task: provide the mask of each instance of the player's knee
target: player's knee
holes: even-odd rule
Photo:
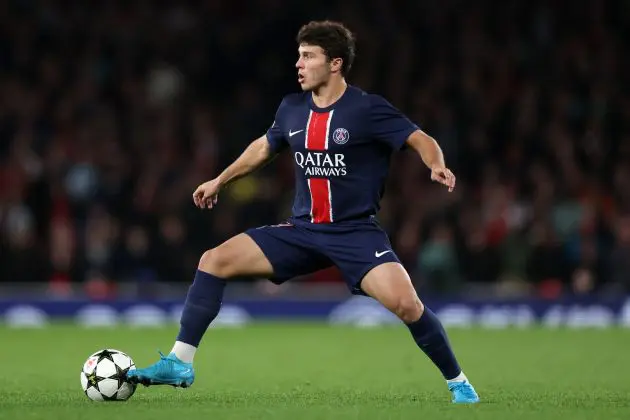
[[[405,323],[409,324],[414,322],[418,320],[421,316],[424,310],[423,304],[417,296],[408,296],[398,299],[397,304],[395,310],[396,315]]]
[[[200,270],[221,278],[231,278],[234,274],[232,259],[228,254],[219,248],[216,248],[205,251],[201,256],[198,267]]]

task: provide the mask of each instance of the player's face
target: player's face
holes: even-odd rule
[[[298,71],[298,82],[304,91],[311,91],[316,89],[327,82],[331,73],[331,64],[321,47],[312,45],[302,44],[298,48],[299,57],[296,63],[296,67]]]

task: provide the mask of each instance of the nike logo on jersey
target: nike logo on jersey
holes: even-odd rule
[[[300,129],[302,130],[292,131],[290,129],[289,133],[289,137],[291,137],[303,131],[304,131],[304,129]]]
[[[387,251],[379,252],[375,252],[375,256],[376,258],[380,258],[382,256],[387,253],[392,252],[391,250],[385,250]]]

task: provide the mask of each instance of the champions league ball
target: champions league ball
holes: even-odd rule
[[[91,355],[84,364],[80,376],[81,385],[84,392],[88,398],[94,401],[124,401],[129,399],[134,393],[136,389],[136,385],[126,381],[126,375],[128,371],[136,368],[132,359],[126,353],[113,349],[103,349]]]

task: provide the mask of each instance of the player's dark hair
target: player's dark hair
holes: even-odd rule
[[[346,76],[351,69],[355,56],[355,38],[351,31],[341,23],[327,20],[325,21],[312,21],[302,26],[297,35],[296,40],[298,44],[306,44],[321,47],[326,55],[329,61],[335,58],[342,58],[341,75]]]

